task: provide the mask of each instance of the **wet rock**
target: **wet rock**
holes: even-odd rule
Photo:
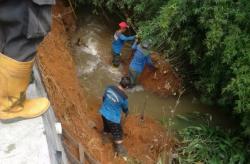
[[[77,43],[76,41],[76,45],[81,46],[87,47],[87,46],[84,41],[83,38],[78,38]]]

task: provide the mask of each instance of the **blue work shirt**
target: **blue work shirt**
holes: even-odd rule
[[[112,43],[112,49],[115,54],[119,54],[120,56],[120,54],[126,40],[127,41],[134,40],[135,38],[135,36],[128,36],[128,37],[119,32],[116,32],[114,35],[114,39]]]
[[[128,111],[128,98],[126,94],[116,86],[109,86],[105,91],[103,98],[103,102],[101,107],[100,109],[100,113],[108,120],[119,124],[121,120],[121,112],[127,113]]]
[[[154,67],[154,66],[151,59],[150,54],[151,53],[144,50],[143,49],[142,47],[141,49],[140,43],[138,46],[136,42],[135,42],[132,47],[133,50],[135,50],[133,58],[130,64],[130,68],[131,68],[138,73],[141,73],[143,70],[146,64],[152,67]]]

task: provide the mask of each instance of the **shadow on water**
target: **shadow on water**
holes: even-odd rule
[[[90,100],[97,99],[101,100],[102,95],[107,85],[116,84],[122,76],[122,67],[118,68],[114,68],[110,65],[111,57],[111,44],[113,37],[114,27],[109,27],[105,20],[100,17],[88,14],[84,14],[85,16],[80,19],[78,30],[72,35],[72,43],[76,43],[73,48],[74,54],[74,58],[77,64],[77,72],[80,79],[81,83],[87,94],[87,99]],[[206,122],[207,120],[211,120],[211,124],[222,126],[226,128],[234,127],[233,121],[229,115],[217,108],[204,105],[199,102],[198,99],[191,94],[187,94],[181,97],[180,102],[175,113],[175,126],[178,129],[201,122]],[[171,116],[171,106],[175,105],[177,98],[173,96],[167,97],[160,97],[152,93],[143,90],[143,87],[139,86],[131,92],[128,92],[129,98],[129,108],[132,113],[139,114],[144,108],[146,115],[160,121],[163,117],[167,118]],[[124,55],[129,54],[130,50],[128,44],[122,53]],[[146,106],[145,103],[146,98],[147,99]]]

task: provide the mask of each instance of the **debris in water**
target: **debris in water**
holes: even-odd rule
[[[128,92],[133,93],[133,92],[137,92],[144,91],[144,90],[143,86],[139,85],[137,85],[131,89],[128,89]]]
[[[75,43],[79,46],[82,46],[87,47],[86,43],[84,42],[83,38],[78,38],[77,42]]]

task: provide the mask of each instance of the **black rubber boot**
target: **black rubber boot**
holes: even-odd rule
[[[114,54],[112,63],[114,67],[119,67],[120,65],[120,56],[115,55]]]
[[[125,157],[127,157],[128,153],[125,147],[121,144],[116,144],[114,145],[115,149],[115,153],[116,152],[118,156]]]

